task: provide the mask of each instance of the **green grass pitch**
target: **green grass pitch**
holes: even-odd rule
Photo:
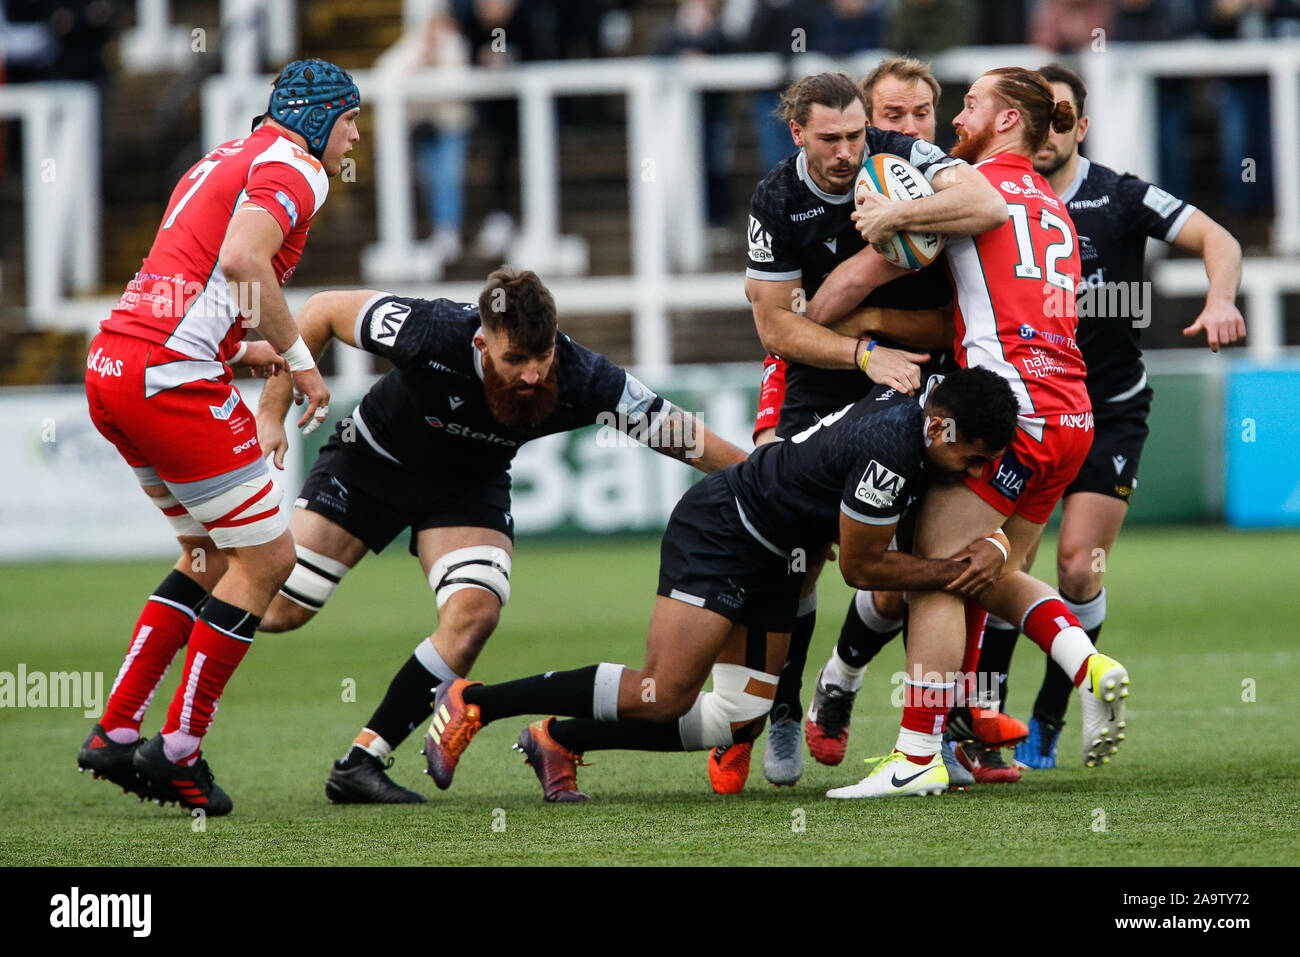
[[[440,794],[422,774],[416,735],[398,749],[394,778],[430,795],[426,806],[334,808],[323,795],[325,773],[375,707],[395,669],[433,625],[435,605],[416,562],[401,550],[362,562],[318,619],[296,634],[260,636],[224,698],[205,750],[219,781],[235,799],[235,813],[199,829],[183,811],[143,804],[75,770],[75,752],[93,722],[77,710],[0,708],[0,865],[678,864],[883,865],[1007,864],[1210,865],[1294,864],[1300,860],[1300,752],[1291,736],[1300,702],[1298,533],[1133,528],[1125,532],[1110,561],[1110,616],[1101,643],[1132,672],[1129,738],[1109,767],[1079,766],[1077,703],[1061,744],[1065,770],[1026,773],[1022,782],[921,799],[832,803],[823,792],[861,777],[863,756],[887,752],[897,732],[889,677],[902,666],[902,645],[890,646],[873,665],[858,701],[847,760],[837,769],[808,764],[796,789],[774,789],[763,782],[758,752],[746,793],[721,798],[709,791],[702,755],[597,753],[579,781],[596,798],[590,805],[546,806],[531,772],[509,748],[525,720],[506,720],[486,728],[463,758],[452,790]],[[473,677],[490,681],[609,660],[639,665],[656,578],[657,542],[522,543],[516,555],[513,598]],[[12,565],[0,568],[0,671],[102,671],[107,694],[141,601],[165,570],[165,562]],[[821,585],[821,618],[804,680],[807,689],[838,632],[849,590],[830,573]],[[1011,712],[1025,717],[1041,673],[1042,655],[1022,639],[1011,678]],[[175,666],[149,713],[144,731],[156,733],[178,677]]]

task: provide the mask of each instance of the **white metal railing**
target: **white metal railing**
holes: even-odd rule
[[[256,73],[262,46],[269,62],[286,62],[292,59],[297,45],[296,34],[297,3],[286,0],[222,0],[220,17],[223,70],[245,76]],[[130,72],[142,72],[182,68],[195,56],[214,53],[218,38],[207,36],[207,27],[173,24],[169,0],[136,0],[136,26],[124,32],[122,39],[122,62]]]
[[[23,141],[22,176],[24,191],[24,259],[28,318],[37,325],[56,321],[59,304],[64,300],[66,288],[83,293],[93,290],[100,280],[100,176],[99,95],[91,83],[52,82],[0,87],[0,117],[21,120]]]
[[[362,274],[366,281],[380,283],[428,281],[432,272],[425,247],[414,236],[409,110],[418,104],[515,96],[519,99],[522,226],[510,258],[550,276],[580,273],[587,259],[584,240],[560,233],[559,159],[554,110],[557,96],[612,93],[626,98],[631,278],[617,287],[628,295],[605,301],[607,310],[633,312],[636,361],[654,369],[671,363],[672,349],[667,312],[680,298],[669,289],[686,273],[702,268],[706,257],[702,138],[699,134],[699,93],[714,90],[764,90],[787,82],[792,62],[773,54],[725,57],[527,64],[498,70],[441,69],[406,74],[369,72],[355,73],[364,100],[374,112],[378,242],[361,253]],[[1294,109],[1300,77],[1300,41],[1170,44],[1110,47],[1109,52],[1083,55],[1080,67],[1092,88],[1092,111],[1104,110],[1092,128],[1091,157],[1155,180],[1154,119],[1149,109],[1156,76],[1263,72],[1272,77],[1278,248],[1282,253],[1300,253],[1300,170],[1288,145],[1300,142],[1300,109]],[[266,78],[214,77],[204,89],[205,142],[241,134],[248,115],[264,105]],[[942,82],[960,85],[994,66],[1010,64],[1039,66],[1051,56],[1033,47],[961,48],[936,57],[933,68]],[[882,53],[874,50],[837,63],[814,53],[796,57],[793,68],[801,74],[842,67],[861,75],[877,64]],[[739,294],[739,283],[728,273],[711,299]],[[1281,301],[1261,310],[1263,322],[1271,323]]]
[[[373,111],[378,242],[358,252],[365,282],[430,291],[427,247],[415,237],[409,119],[414,107],[432,102],[516,97],[519,101],[522,223],[509,257],[556,282],[586,272],[586,240],[561,233],[559,158],[554,101],[561,96],[601,94],[626,98],[628,207],[611,213],[627,217],[631,275],[563,283],[569,310],[631,313],[636,362],[650,369],[667,366],[673,358],[668,311],[744,306],[739,257],[734,270],[701,275],[706,262],[703,141],[700,135],[700,92],[718,90],[747,91],[777,88],[797,74],[841,67],[861,76],[883,55],[878,50],[837,62],[813,53],[784,58],[771,54],[725,57],[527,64],[498,70],[445,69],[405,73],[355,72],[365,110]],[[1153,79],[1168,75],[1266,73],[1271,77],[1277,213],[1275,229],[1277,251],[1288,256],[1300,255],[1300,169],[1292,147],[1300,141],[1300,40],[1110,46],[1107,52],[1081,55],[1079,65],[1091,88],[1090,155],[1099,161],[1155,179]],[[246,134],[248,117],[264,110],[271,77],[242,70],[211,77],[202,88],[203,142],[209,145]],[[1252,350],[1282,342],[1282,292],[1300,264],[1280,259],[1247,271]],[[1032,47],[953,49],[934,60],[935,75],[956,91],[984,70],[1003,64],[1041,65],[1051,55]],[[1191,295],[1204,287],[1204,276],[1175,262],[1160,272],[1162,293]],[[47,258],[31,260],[32,274],[45,275],[50,261],[47,247],[33,244]],[[245,9],[245,0],[224,0],[223,10]],[[28,191],[40,188],[28,177]]]

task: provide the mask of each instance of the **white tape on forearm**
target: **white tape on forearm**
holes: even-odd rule
[[[991,537],[986,537],[984,540],[994,544],[1003,555],[1004,562],[1009,559],[1009,553],[1006,547],[1003,546],[1002,543],[995,538]]]
[[[300,335],[293,344],[281,354],[287,361],[291,372],[307,371],[315,367],[315,362],[309,349]]]
[[[242,339],[234,354],[227,360],[227,364],[232,365],[237,364],[244,356],[248,348],[248,342]]]

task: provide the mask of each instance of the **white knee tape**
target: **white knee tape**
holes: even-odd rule
[[[171,493],[161,497],[151,497],[151,501],[160,509],[168,520],[177,536],[194,537],[206,537],[208,532],[199,521],[195,519],[177,499]]]
[[[288,521],[278,509],[284,495],[279,486],[268,477],[261,477],[236,486],[206,501],[190,507],[191,514],[202,523],[215,544],[220,548],[249,547],[268,543],[279,537],[288,527]]]
[[[436,561],[429,574],[429,583],[436,596],[437,607],[441,609],[450,596],[464,588],[477,588],[485,590],[495,595],[503,607],[507,604],[510,596],[509,578],[511,567],[511,556],[501,547],[481,545],[463,548],[448,552]]]
[[[728,724],[735,722],[748,722],[765,715],[769,712],[778,682],[777,676],[736,664],[715,664],[712,669],[713,691],[727,717]]]
[[[295,543],[296,562],[287,580],[280,590],[280,594],[296,604],[313,611],[319,611],[332,595],[348,570],[348,566],[330,557],[313,551]]]
[[[728,746],[733,743],[730,722],[715,692],[706,692],[699,695],[689,711],[678,719],[679,734],[684,750],[695,751]]]
[[[699,695],[690,710],[679,719],[679,733],[685,750],[702,750],[715,747],[725,747],[735,743],[733,725],[747,724],[768,714],[778,681],[776,676],[734,664],[718,664],[713,666],[713,690]]]

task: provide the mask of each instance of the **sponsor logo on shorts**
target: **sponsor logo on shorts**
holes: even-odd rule
[[[1008,450],[994,467],[989,484],[996,491],[1010,500],[1015,501],[1023,491],[1025,482],[1030,473],[1029,469],[1015,457],[1013,452]]]
[[[86,366],[88,371],[96,373],[102,378],[107,377],[120,377],[122,373],[122,366],[123,360],[115,359],[103,354],[102,347],[87,357]]]
[[[376,307],[372,313],[370,324],[370,337],[373,342],[380,345],[393,346],[399,332],[410,313],[410,306],[390,300]]]
[[[903,478],[874,459],[867,465],[853,496],[868,505],[879,508],[887,508],[893,505],[904,484]]]
[[[232,448],[232,452],[237,454],[245,451],[257,445],[258,441],[256,437]]]
[[[1061,414],[1059,421],[1059,426],[1066,428],[1078,429],[1086,431],[1092,430],[1094,426],[1094,417],[1092,412],[1081,413]]]
[[[1113,487],[1116,496],[1126,501],[1131,497],[1133,490],[1133,486],[1126,486],[1116,485]]]
[[[230,395],[221,406],[209,406],[210,411],[215,419],[224,421],[229,419],[232,412],[240,402],[240,398],[238,392],[232,390]]]
[[[1121,475],[1127,462],[1126,456],[1122,455],[1112,455],[1111,460],[1117,475]]]

